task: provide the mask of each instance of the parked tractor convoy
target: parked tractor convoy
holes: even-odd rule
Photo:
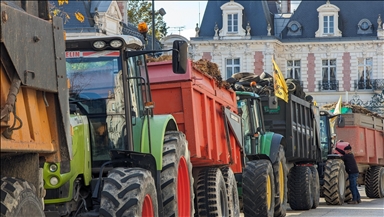
[[[351,199],[348,179],[341,156],[334,150],[339,139],[349,142],[353,148],[359,167],[360,177],[357,183],[365,185],[367,197],[384,198],[384,119],[360,114],[338,114],[337,127],[333,130],[329,121],[336,116],[316,106],[295,81],[286,101],[276,97],[272,90],[263,85],[261,77],[247,73],[234,74],[230,87],[225,87],[210,75],[202,72],[187,56],[187,43],[176,40],[173,44],[171,61],[147,63],[146,55],[161,51],[145,51],[145,45],[136,37],[123,35],[65,38],[62,18],[49,18],[47,1],[6,1],[1,3],[1,203],[1,216],[109,216],[239,216],[242,211],[245,216],[261,216],[276,217],[285,216],[288,205],[294,210],[308,210],[317,208],[321,195],[329,205],[341,204]],[[268,91],[258,92],[257,87]]]

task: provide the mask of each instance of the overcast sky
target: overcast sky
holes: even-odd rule
[[[162,8],[166,11],[166,16],[165,14],[163,18],[169,28],[168,30],[168,34],[179,34],[180,29],[180,34],[188,39],[191,37],[195,37],[195,31],[196,23],[199,23],[199,27],[203,17],[206,6],[207,1],[161,1],[155,0],[154,2],[155,6],[155,10]],[[297,7],[297,6],[300,1],[292,1],[292,10]]]

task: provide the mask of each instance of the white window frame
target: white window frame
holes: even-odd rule
[[[296,79],[300,81],[301,81],[301,60],[291,60],[287,60],[287,67],[286,78],[291,78]],[[298,70],[299,78],[296,78],[296,69]],[[292,61],[290,62],[292,62],[292,66],[289,66],[288,62]],[[297,61],[298,61],[299,65],[296,65]],[[294,76],[291,76],[292,75]]]
[[[334,32],[335,18],[333,15],[328,15],[330,16],[323,16],[323,30],[324,34],[332,34],[333,36]],[[331,20],[332,17],[332,22]]]
[[[373,58],[371,57],[364,58],[362,57],[360,58],[358,58],[358,89],[372,89],[372,83],[373,67]],[[363,60],[362,62],[361,64],[361,60]],[[370,62],[369,60],[370,58]]]
[[[227,14],[228,24],[227,22],[228,33],[238,33],[239,16],[239,14],[235,13],[231,14]],[[235,16],[237,17],[235,20]]]
[[[337,83],[337,60],[336,58],[332,58],[330,59],[323,59],[322,62],[322,83],[323,87],[327,85],[324,85],[324,83],[327,83],[328,87],[329,88],[320,88],[323,90],[330,90],[334,91],[337,90],[336,81]],[[325,80],[324,77],[324,69],[326,69],[327,77],[329,79]],[[335,62],[334,66],[333,64],[332,66],[330,63],[333,59]],[[328,64],[324,65],[323,66],[323,61],[326,60]],[[332,76],[333,75],[331,73],[333,68],[334,75]],[[334,77],[334,81],[332,79],[333,76]],[[333,88],[333,85],[334,85],[335,88]],[[335,83],[333,84],[331,82],[333,82]]]
[[[234,74],[238,72],[240,72],[240,58],[226,58],[225,61],[226,66],[225,75],[225,79],[228,79],[229,78]],[[232,70],[232,72],[229,76],[228,68],[231,68]],[[237,64],[236,65],[235,60],[238,60],[239,63]],[[231,61],[231,62],[229,65],[228,62],[230,59]]]

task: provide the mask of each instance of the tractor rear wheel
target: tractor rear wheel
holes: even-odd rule
[[[344,163],[341,159],[329,159],[326,163],[324,174],[324,184],[323,188],[324,198],[327,204],[330,205],[341,205],[343,204],[345,199],[346,183],[346,175]]]
[[[43,211],[42,200],[37,197],[35,187],[31,184],[26,181],[20,179],[7,177],[3,177],[1,180],[1,216],[13,217],[26,216],[45,216]]]
[[[288,199],[290,206],[293,210],[307,210],[311,209],[313,205],[312,186],[313,181],[311,169],[305,166],[295,166],[291,168],[288,177]]]
[[[188,144],[184,134],[178,131],[170,131],[165,133],[163,149],[163,168],[161,174],[161,186],[164,211],[164,216],[193,216],[194,211],[193,200],[193,189],[192,166],[190,159],[190,156],[188,148]]]
[[[313,204],[312,209],[316,209],[319,205],[320,199],[320,187],[319,174],[316,168],[312,166],[310,167],[312,174],[312,179],[313,177],[312,186]]]
[[[196,189],[197,212],[197,216],[216,216],[220,217],[229,215],[228,206],[228,202],[226,187],[224,178],[220,169],[216,168],[204,168],[199,171],[197,180]]]
[[[345,195],[344,202],[348,202],[352,200],[353,198],[352,191],[351,193],[349,178],[347,178],[346,182],[346,186]]]
[[[272,166],[270,161],[266,160],[255,160],[247,162],[246,166],[243,173],[243,211],[245,217],[252,217],[257,216],[274,217],[275,195],[274,178]]]
[[[236,180],[233,172],[231,168],[227,167],[225,167],[221,169],[225,182],[226,186],[228,199],[228,203],[229,217],[236,217],[240,216],[240,211],[239,198],[238,193]]]
[[[277,159],[273,166],[275,181],[276,194],[275,201],[274,216],[277,217],[284,216],[286,215],[287,203],[287,168],[285,155],[284,146],[280,145],[278,154],[277,155]]]
[[[100,216],[106,217],[121,216],[151,216],[158,217],[158,209],[157,194],[154,180],[150,171],[140,168],[115,168],[109,172],[108,178],[104,178],[104,185],[101,193]]]
[[[370,198],[380,198],[384,197],[384,167],[378,166],[372,166],[370,167],[369,167],[366,173],[365,180],[365,189],[366,195]]]

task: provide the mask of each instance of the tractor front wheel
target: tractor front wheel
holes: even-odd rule
[[[140,168],[115,168],[109,172],[108,178],[104,178],[104,184],[103,189],[101,192],[100,216],[106,217],[123,216],[149,216],[158,217],[158,204],[155,183],[150,171]]]

